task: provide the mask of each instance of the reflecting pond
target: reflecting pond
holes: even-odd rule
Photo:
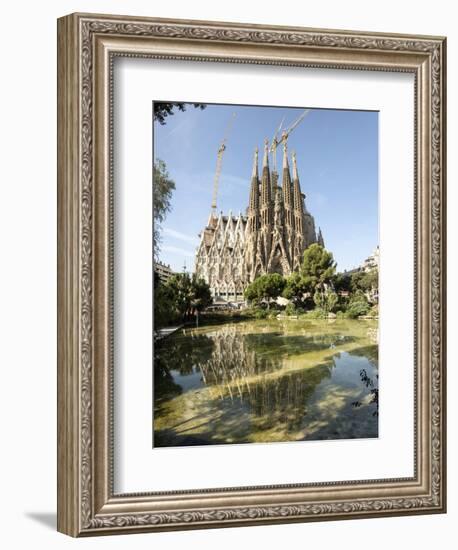
[[[363,438],[378,437],[378,363],[377,322],[360,320],[302,320],[286,319],[249,321],[183,329],[155,344],[153,438],[155,447],[260,442]]]

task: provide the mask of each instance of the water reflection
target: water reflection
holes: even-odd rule
[[[256,321],[182,331],[156,344],[154,381],[154,446],[164,446],[314,439],[331,439],[378,436],[378,348],[370,334],[376,328],[360,321],[340,321],[332,323],[320,321],[269,321]]]

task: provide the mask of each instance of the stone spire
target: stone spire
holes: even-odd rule
[[[321,227],[319,227],[319,231],[318,233],[317,240],[318,244],[325,248],[325,246],[323,237],[321,229]]]
[[[296,153],[295,151],[292,152],[293,168],[293,180],[297,180],[299,179],[298,176],[297,164]]]
[[[276,191],[278,184],[278,173],[273,171],[271,173],[271,195],[272,199],[274,199],[276,192]]]
[[[257,210],[259,206],[259,187],[258,164],[258,149],[256,146],[255,150],[253,164],[251,183],[250,195],[249,206],[250,210]]]
[[[294,250],[292,256],[292,265],[293,269],[297,269],[300,264],[305,244],[304,223],[303,202],[297,168],[296,155],[294,151],[292,155],[293,167],[293,208],[294,230]]]
[[[296,155],[294,150],[292,154],[293,166],[293,202],[294,210],[302,215],[303,211],[303,202],[300,184],[298,175]]]
[[[254,178],[258,179],[258,147],[256,147],[255,150],[253,162],[252,175],[252,179]]]
[[[234,219],[230,212],[228,216],[211,214],[210,220],[202,233],[202,239],[196,255],[196,273],[208,282],[213,296],[221,296],[228,300],[231,295],[236,301],[242,298],[244,288],[257,277],[265,273],[278,273],[286,275],[299,270],[302,262],[304,250],[313,243],[317,242],[324,246],[322,230],[316,226],[313,216],[307,211],[299,180],[296,155],[289,157],[287,145],[283,140],[283,157],[282,172],[273,188],[274,174],[270,172],[268,141],[265,146],[262,164],[262,174],[259,168],[259,153],[257,148],[254,153],[250,186],[246,215]]]
[[[271,189],[270,170],[268,160],[268,139],[265,140],[263,163],[261,185],[260,216],[261,219],[260,226],[262,237],[262,255],[267,260],[270,254],[272,234],[272,223],[273,209]]]
[[[283,169],[282,188],[283,196],[283,200],[286,213],[286,225],[292,225],[292,215],[291,211],[293,207],[292,201],[291,188],[291,180],[288,157],[287,147],[287,143],[284,142]]]
[[[273,201],[275,201],[276,194],[278,183],[279,185],[279,175],[277,171],[276,154],[276,149],[274,150],[270,149],[271,152],[275,155],[275,159],[273,164],[273,168],[270,175],[271,179],[271,196]]]
[[[278,187],[275,195],[274,206],[274,226],[279,228],[283,226],[283,208],[281,191],[280,187],[279,189]]]
[[[262,170],[261,193],[261,205],[270,205],[271,199],[271,191],[270,174],[268,158],[268,141],[266,138],[265,143]]]
[[[289,165],[287,147],[287,140],[284,140],[283,143],[283,170],[288,169],[288,173],[289,171]]]

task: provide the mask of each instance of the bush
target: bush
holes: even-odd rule
[[[286,281],[280,274],[274,273],[268,273],[258,277],[251,283],[248,286],[245,290],[244,295],[247,301],[254,304],[259,304],[263,301],[267,302],[268,309],[272,300],[274,300],[281,295],[285,287]]]
[[[290,315],[295,315],[297,312],[295,305],[292,303],[288,303],[285,308],[285,314],[289,316]]]
[[[268,316],[268,311],[265,309],[260,308],[256,308],[254,311],[254,315],[255,319],[266,319]]]
[[[176,323],[180,321],[180,317],[173,305],[174,295],[171,289],[167,286],[161,283],[160,282],[154,290],[154,326],[156,331],[159,328],[167,326]]]
[[[345,296],[339,295],[338,297],[338,301],[336,307],[336,313],[345,313],[349,304],[350,300],[350,296]]]
[[[303,310],[307,311],[312,310],[315,308],[315,304],[312,296],[306,296],[302,301],[300,305]]]
[[[352,301],[347,309],[346,314],[349,318],[356,318],[360,316],[365,315],[367,314],[369,310],[369,306],[367,302],[361,301]]]
[[[334,311],[338,301],[338,295],[333,291],[329,289],[324,291],[317,290],[314,294],[313,299],[317,307],[318,308],[327,312]]]
[[[373,306],[372,306],[369,311],[369,315],[373,316],[374,317],[378,317],[379,315],[379,309],[377,304]]]
[[[326,319],[327,317],[327,312],[320,308],[315,308],[304,313],[303,317],[311,319]]]

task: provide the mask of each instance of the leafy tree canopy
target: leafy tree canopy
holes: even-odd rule
[[[352,318],[356,318],[360,316],[365,315],[367,314],[370,308],[368,303],[363,301],[351,301],[349,307],[348,307],[346,312],[348,317]]]
[[[174,109],[181,111],[185,111],[188,105],[193,105],[194,108],[198,108],[202,110],[206,108],[206,104],[197,103],[193,103],[165,102],[155,102],[153,111],[154,113],[154,120],[159,122],[162,126],[166,124],[166,117],[174,115]]]
[[[211,291],[209,286],[204,279],[198,277],[194,274],[192,278],[191,284],[193,289],[193,295],[191,305],[199,311],[201,311],[212,304],[213,298],[212,300]]]
[[[323,292],[327,285],[330,285],[335,274],[336,265],[332,253],[328,251],[318,243],[314,243],[304,251],[303,260],[301,268],[301,273],[304,285],[310,288],[311,293],[318,289]]]
[[[179,273],[174,275],[165,283],[160,283],[155,287],[154,294],[154,303],[155,321],[158,326],[163,326],[171,322],[175,322],[180,320],[187,311],[192,310],[201,311],[213,303],[210,288],[206,282],[194,274],[192,277],[187,273]]]
[[[154,256],[157,260],[159,251],[161,228],[161,224],[165,219],[166,215],[171,209],[171,200],[173,192],[175,189],[175,183],[170,177],[165,162],[160,159],[156,159],[153,166],[153,214],[154,220],[153,239]]]
[[[334,278],[333,283],[334,288],[336,292],[350,292],[351,288],[351,275],[347,273],[337,273]]]
[[[310,291],[310,284],[309,286],[299,272],[293,272],[290,276],[286,278],[285,287],[282,293],[283,297],[294,302],[300,302],[303,298],[304,294]]]
[[[378,270],[379,269],[375,268],[367,272],[361,270],[356,272],[352,274],[351,279],[351,287],[353,291],[361,290],[365,292],[369,292],[378,289]]]
[[[365,273],[364,277],[360,280],[361,288],[366,291],[378,290],[378,270],[379,269],[375,268]]]
[[[323,292],[317,289],[315,293],[313,298],[316,305],[319,308],[326,314],[334,310],[338,302],[338,298],[337,294],[333,291],[329,289]]]
[[[284,278],[280,275],[276,273],[262,275],[257,278],[249,285],[245,291],[245,298],[249,301],[259,304],[263,300],[267,301],[269,307],[271,300],[276,298],[282,294],[286,283]]]

